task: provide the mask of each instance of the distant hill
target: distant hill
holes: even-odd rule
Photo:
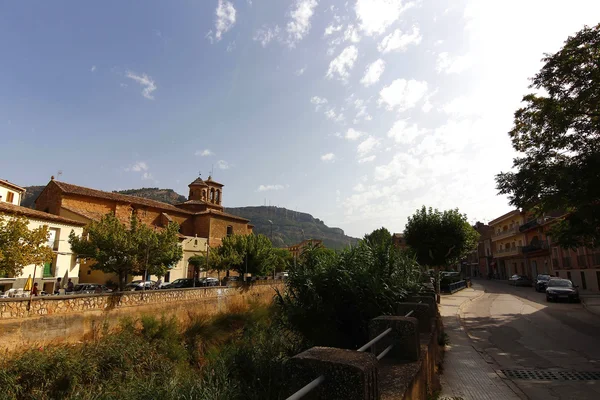
[[[283,247],[298,243],[305,239],[321,239],[326,247],[334,249],[340,249],[356,243],[358,239],[345,235],[342,229],[328,226],[322,221],[309,214],[272,206],[258,206],[254,207],[247,207],[225,208],[226,212],[249,219],[254,226],[254,233],[261,234],[271,237],[271,226],[269,219],[273,222],[272,240],[276,247]],[[129,195],[136,196],[172,204],[184,202],[188,199],[171,189],[147,188],[116,191],[113,192]],[[46,186],[27,186],[27,191],[20,205],[35,209],[34,201]]]
[[[112,192],[117,193],[128,195],[140,197],[162,202],[170,204],[175,204],[187,201],[187,197],[184,196],[177,193],[171,189],[147,188],[143,188],[139,189],[133,189],[117,191]]]
[[[268,220],[273,221],[273,242],[276,247],[283,247],[298,243],[305,239],[318,239],[323,240],[324,245],[329,248],[337,249],[341,249],[357,242],[357,238],[346,236],[341,228],[329,227],[321,220],[309,214],[272,206],[259,206],[251,207],[226,208],[226,212],[249,219],[254,226],[254,233],[261,234],[271,237],[271,225]]]
[[[21,206],[22,206],[34,209],[35,207],[35,201],[39,195],[43,190],[46,186],[42,186],[29,186],[25,187],[26,191],[24,196],[21,202]]]

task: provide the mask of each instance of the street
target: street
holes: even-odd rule
[[[472,288],[486,291],[460,307],[459,316],[473,346],[483,358],[510,387],[522,398],[546,400],[555,399],[600,399],[600,317],[590,313],[580,304],[558,303],[546,303],[545,293],[536,293],[532,287],[513,287],[499,281],[477,280]]]

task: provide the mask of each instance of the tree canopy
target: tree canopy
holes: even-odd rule
[[[253,275],[267,275],[271,273],[276,264],[274,258],[272,243],[266,236],[250,234],[251,235],[231,235],[223,239],[221,246],[217,250],[219,258],[218,261],[223,264],[223,269],[231,269],[235,270],[241,275],[247,272]]]
[[[479,234],[468,222],[466,215],[460,213],[457,209],[441,211],[423,206],[413,216],[409,217],[404,232],[406,242],[413,252],[420,265],[433,267],[437,270],[441,267],[448,266],[458,262],[464,258],[478,246]],[[439,279],[437,279],[437,290],[439,293]]]
[[[31,231],[28,226],[29,222],[26,217],[16,216],[7,217],[9,216],[0,215],[0,275],[21,275],[23,267],[31,264],[38,265],[51,261],[53,257],[52,249],[46,245],[49,237],[49,231],[47,226],[41,226]]]
[[[501,172],[496,178],[499,193],[509,195],[511,205],[534,212],[537,216],[563,209],[566,213],[566,218],[554,226],[552,234],[563,247],[596,246],[600,243],[600,154],[600,24],[593,27],[586,27],[568,39],[558,53],[545,55],[543,68],[533,77],[530,88],[535,90],[523,97],[524,106],[515,111],[513,128],[509,133],[513,147],[521,154],[512,161],[515,172]]]
[[[178,243],[178,235],[179,226],[175,223],[171,223],[161,231],[157,231],[140,222],[135,213],[128,224],[122,223],[113,213],[105,215],[100,221],[93,221],[84,229],[87,234],[82,237],[78,237],[72,232],[69,239],[73,252],[80,257],[91,258],[96,262],[90,268],[118,275],[120,289],[124,288],[128,275],[135,275],[142,274],[146,271],[153,275],[163,276],[170,267],[182,258],[183,252]]]

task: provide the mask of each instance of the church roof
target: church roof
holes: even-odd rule
[[[213,180],[212,177],[213,176],[209,176],[206,181],[206,183],[210,183],[210,184],[223,187],[224,185]]]
[[[209,186],[199,177],[196,179],[191,183],[187,186]],[[210,180],[210,177],[209,178]]]
[[[83,226],[85,225],[85,223],[67,218],[32,209],[26,207],[20,206],[5,202],[0,202],[0,214],[9,214],[28,217],[27,218],[53,222],[64,224],[66,225]]]

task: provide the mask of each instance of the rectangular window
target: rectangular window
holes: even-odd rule
[[[48,278],[46,277],[51,277],[53,276],[52,271],[52,262],[46,262],[44,265],[43,273],[43,277]]]
[[[7,197],[6,201],[9,203],[12,203],[14,199],[14,193],[9,191],[7,193]]]
[[[567,271],[567,279],[571,280],[571,272],[569,271]]]
[[[582,289],[586,290],[587,288],[585,273],[584,271],[580,271],[581,280],[582,288]]]
[[[233,227],[231,226],[227,226],[227,236],[231,236],[233,233]]]
[[[170,271],[169,271],[165,274],[164,281],[166,283],[170,282]]]

